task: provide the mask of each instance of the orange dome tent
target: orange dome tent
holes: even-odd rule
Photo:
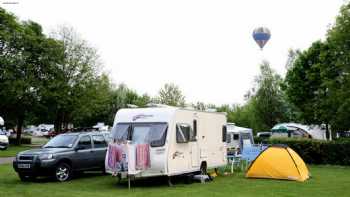
[[[299,181],[303,182],[309,178],[309,173],[308,169],[306,165],[300,156],[293,150],[287,146],[281,145],[275,145],[266,149],[262,152],[260,154],[251,164],[247,170],[246,177],[251,178],[259,178],[282,179]]]

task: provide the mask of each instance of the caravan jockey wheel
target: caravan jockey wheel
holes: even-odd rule
[[[202,162],[201,166],[200,167],[200,174],[203,175],[207,175],[207,166],[205,162]]]

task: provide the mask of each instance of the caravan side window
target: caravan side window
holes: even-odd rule
[[[176,124],[176,139],[177,143],[186,143],[188,142],[190,138],[191,126],[188,124],[183,123],[180,123]]]

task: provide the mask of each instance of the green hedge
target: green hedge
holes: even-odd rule
[[[23,137],[22,135],[21,140],[21,144],[31,144],[31,139],[32,141],[31,137]],[[16,137],[9,137],[9,144],[16,144],[17,142],[17,141]]]
[[[303,159],[306,163],[313,164],[320,164],[343,165],[350,165],[350,140],[344,140],[326,141],[306,139],[288,138],[273,138],[267,139],[255,138],[255,143],[261,143],[261,142],[269,144],[283,144],[287,145],[299,154]]]

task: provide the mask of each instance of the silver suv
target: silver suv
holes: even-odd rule
[[[77,133],[67,133],[58,135],[50,140],[50,141],[39,149],[33,149],[21,152],[17,154],[15,159],[13,162],[13,168],[18,174],[21,180],[24,181],[32,180],[39,176],[54,176],[57,180],[62,182],[71,179],[74,172],[93,170],[102,170],[104,173],[104,165],[105,157],[110,136],[110,132],[79,132]]]

